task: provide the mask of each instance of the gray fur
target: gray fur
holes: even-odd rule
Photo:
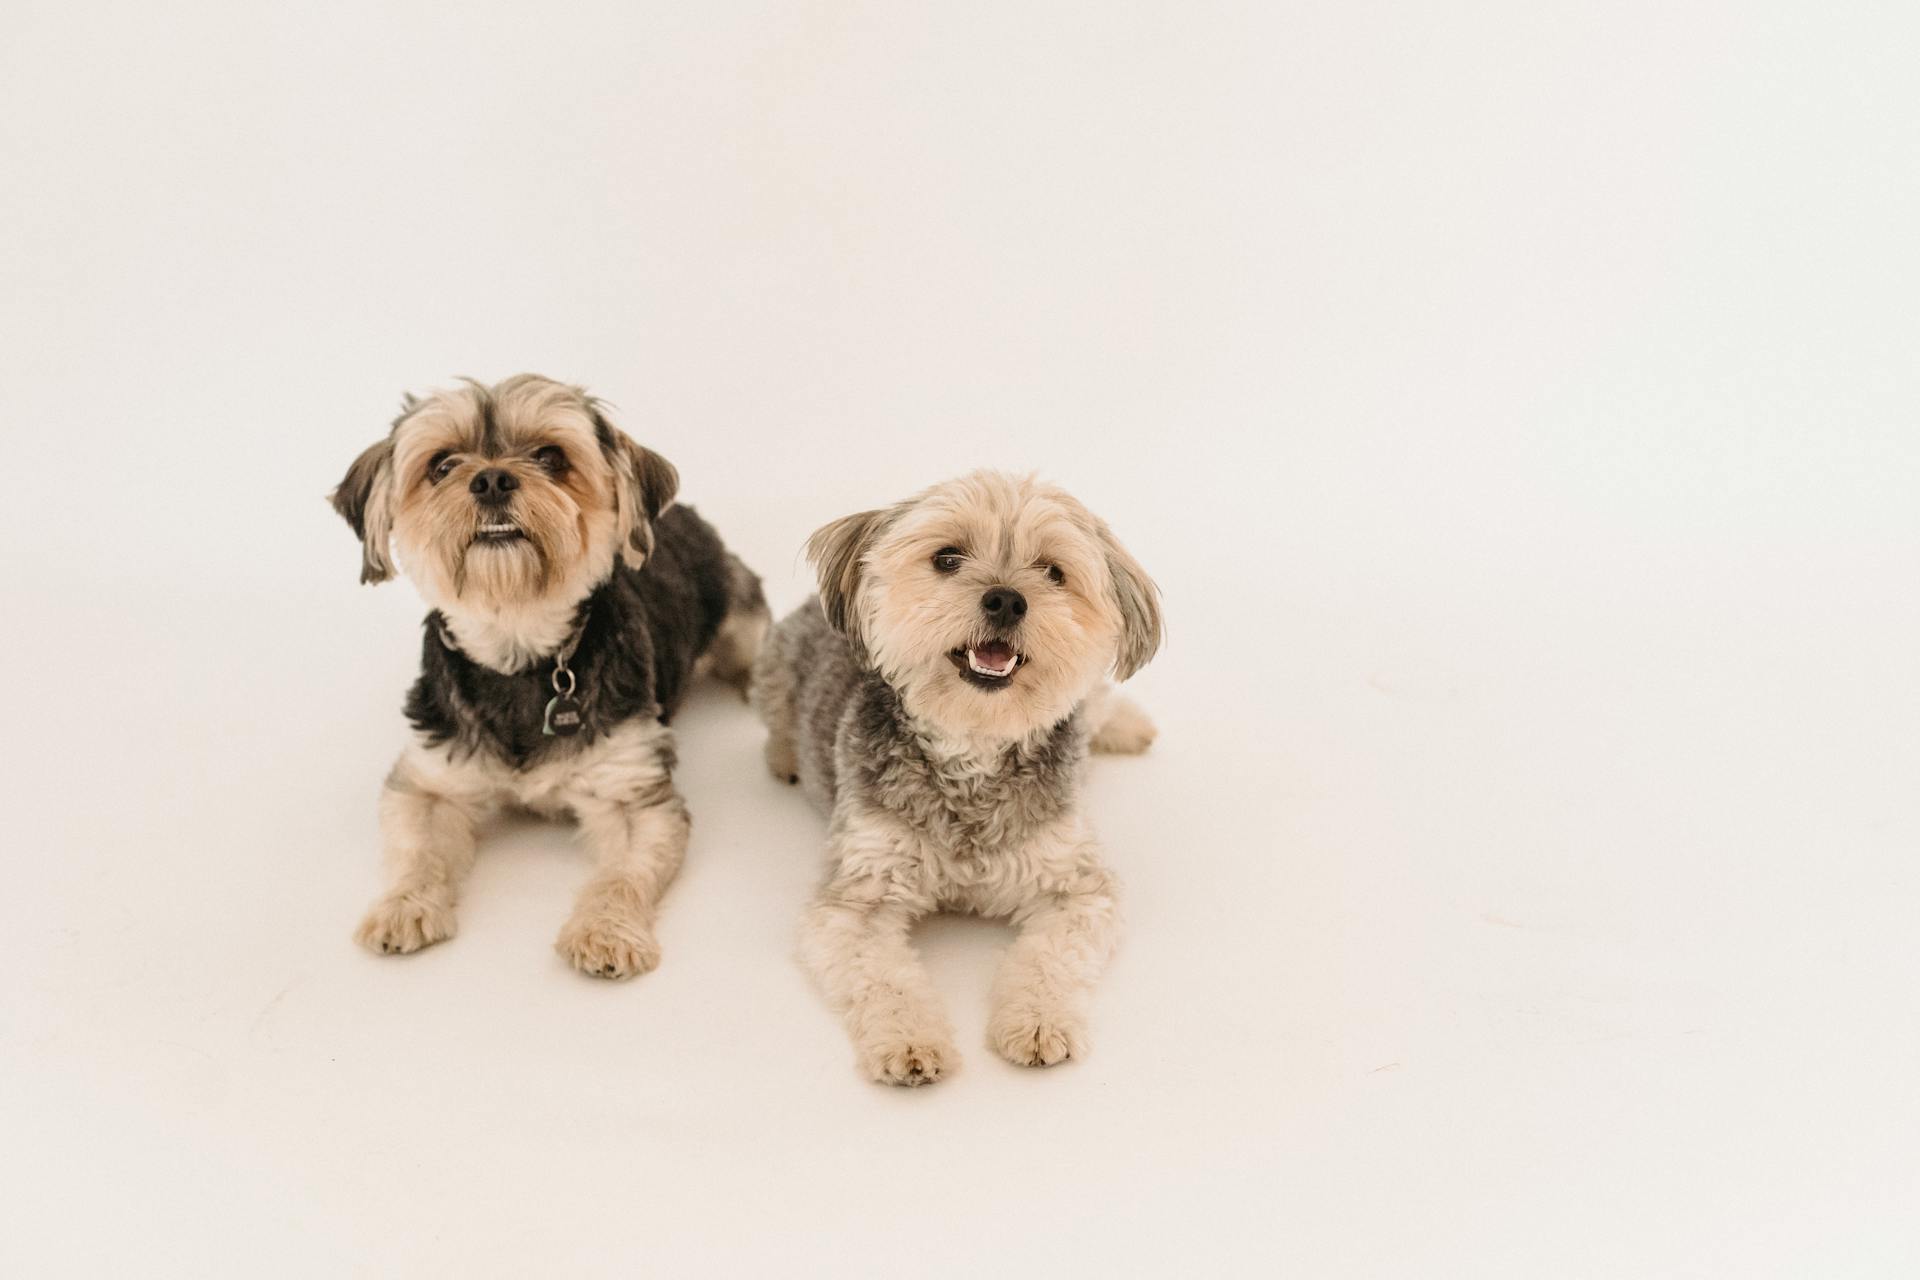
[[[1029,740],[1009,745],[991,772],[944,757],[906,714],[895,691],[861,662],[848,638],[833,628],[818,599],[809,601],[774,627],[755,665],[753,697],[769,727],[769,762],[790,781],[799,781],[814,804],[828,814],[844,801],[890,814],[964,859],[978,859],[1020,846],[1027,837],[1073,807],[1087,751],[1086,736],[1077,712]]]

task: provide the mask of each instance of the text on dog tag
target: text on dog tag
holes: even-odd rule
[[[577,734],[582,729],[581,705],[571,697],[555,696],[546,705],[542,732],[547,736],[567,737]]]

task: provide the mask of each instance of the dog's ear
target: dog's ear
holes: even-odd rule
[[[596,432],[614,470],[622,538],[621,555],[629,567],[639,569],[650,555],[654,547],[653,522],[671,505],[679,489],[678,470],[665,458],[644,447],[608,423],[597,411],[595,415]]]
[[[379,583],[393,576],[394,567],[389,548],[393,514],[393,440],[390,436],[367,448],[350,466],[345,476],[329,497],[332,506],[350,525],[363,544],[362,583]]]
[[[1102,521],[1098,527],[1098,536],[1105,552],[1110,578],[1110,588],[1122,625],[1114,666],[1114,679],[1124,681],[1145,665],[1155,654],[1162,643],[1163,633],[1158,587]]]
[[[840,518],[819,529],[807,540],[806,555],[817,571],[821,604],[829,623],[858,644],[861,640],[855,602],[861,579],[865,554],[892,514],[886,510],[869,510]]]

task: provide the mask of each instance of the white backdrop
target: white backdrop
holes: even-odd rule
[[[0,416],[8,446],[6,884],[0,891],[0,1269],[10,1274],[701,1274],[1906,1275],[1919,1268],[1916,945],[1920,203],[1916,9],[1897,3],[1046,4],[15,4],[0,55]],[[562,827],[509,822],[486,845],[454,942],[397,962],[347,940],[378,882],[374,805],[417,652],[420,605],[407,585],[356,586],[357,548],[321,498],[411,388],[527,369],[580,381],[609,398],[788,608],[807,591],[796,550],[816,524],[980,464],[1044,471],[1108,517],[1165,588],[1171,643],[1134,686],[1164,730],[1147,758],[1097,762],[1089,801],[1131,894],[1131,936],[1096,1002],[1090,1060],[1041,1074],[1000,1064],[982,1038],[999,925],[943,921],[921,936],[967,1057],[953,1081],[908,1094],[870,1087],[791,954],[823,827],[761,772],[752,715],[716,689],[679,718],[695,843],[663,918],[664,967],[625,986],[580,979],[548,949],[587,864]]]

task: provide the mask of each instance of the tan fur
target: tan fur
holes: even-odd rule
[[[1109,669],[1128,676],[1158,648],[1161,626],[1155,588],[1105,525],[1067,492],[1029,477],[978,471],[925,492],[894,509],[848,518],[822,529],[809,546],[831,548],[838,560],[821,563],[823,599],[832,620],[831,593],[845,600],[846,629],[915,714],[958,738],[1006,741],[1065,718]],[[955,647],[984,636],[979,608],[980,594],[990,586],[1012,586],[1029,601],[1021,647],[1029,660],[1008,689],[985,698],[955,679],[948,655]],[[967,553],[960,571],[936,576],[927,567],[936,552],[951,545]],[[1049,565],[1064,572],[1063,584],[1049,580]],[[850,533],[859,541],[841,550]]]
[[[1139,754],[1145,752],[1157,737],[1157,728],[1142,708],[1110,686],[1103,686],[1088,698],[1082,709],[1082,716],[1087,726],[1091,751],[1101,754]]]
[[[395,430],[393,470],[396,499],[393,529],[399,562],[430,602],[466,615],[525,612],[559,600],[569,607],[610,569],[624,518],[618,500],[619,479],[597,440],[591,403],[576,389],[529,375],[504,381],[492,394],[494,422],[505,450],[491,458],[483,450],[479,389],[465,387],[435,393],[402,419]],[[515,511],[528,540],[495,547],[474,542],[479,517],[466,487],[476,473],[485,467],[505,467],[521,484]],[[570,464],[563,475],[552,478],[532,457],[543,444],[562,447]],[[436,482],[428,474],[428,463],[442,450],[453,453],[453,469]]]
[[[625,978],[652,970],[661,956],[652,931],[658,900],[682,864],[688,834],[687,813],[676,795],[663,804],[653,797],[671,784],[660,760],[671,731],[656,722],[632,722],[581,754],[555,764],[520,772],[481,756],[454,762],[446,751],[411,743],[390,774],[379,810],[389,870],[389,887],[364,918],[355,935],[364,946],[382,953],[408,953],[454,935],[457,892],[474,862],[477,824],[506,806],[518,807],[550,817],[576,817],[597,867],[555,945],[572,966],[591,976]]]

